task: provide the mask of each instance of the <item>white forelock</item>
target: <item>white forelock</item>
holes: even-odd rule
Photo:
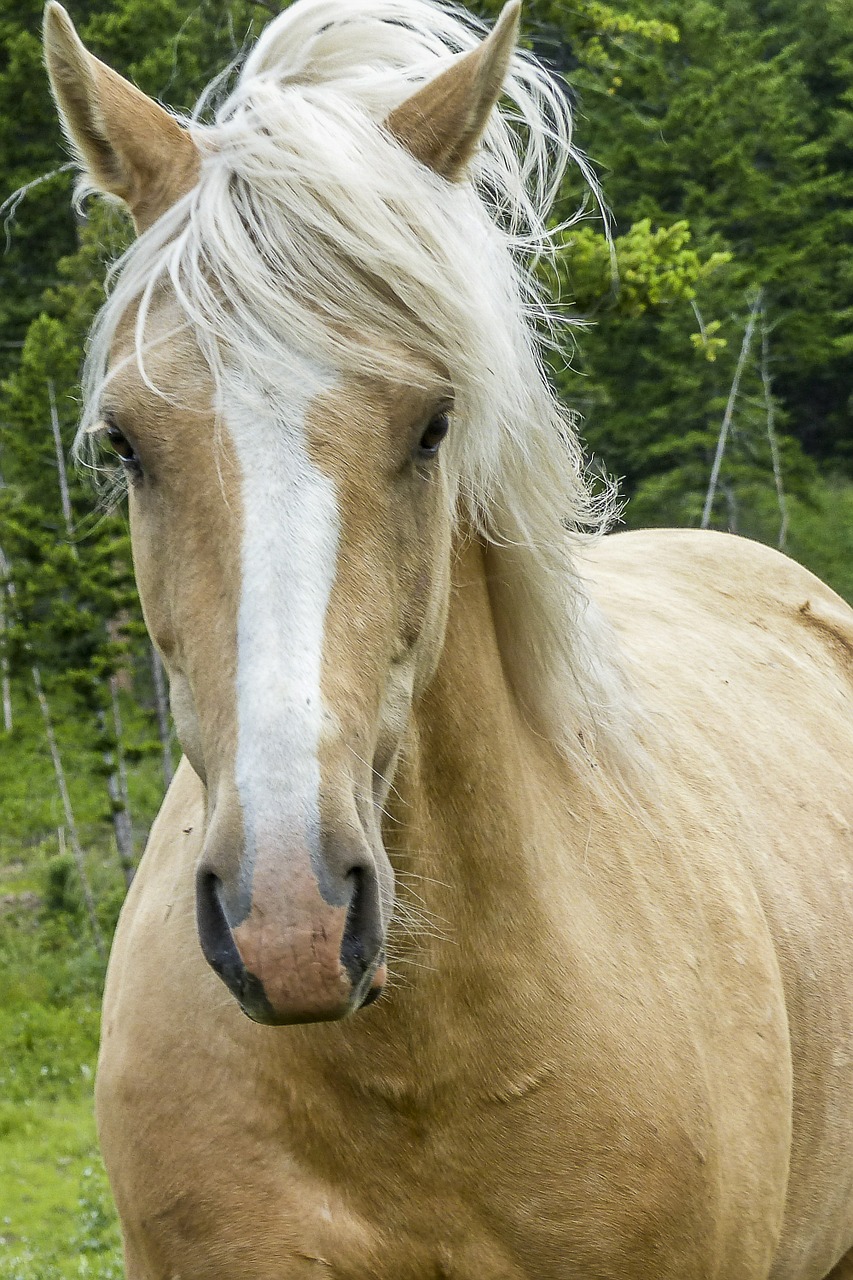
[[[137,306],[137,357],[142,367],[145,346],[163,336],[145,330],[150,306],[165,286],[172,291],[222,391],[235,367],[274,394],[287,395],[290,353],[317,355],[334,368],[412,381],[423,364],[446,371],[455,394],[454,427],[446,447],[455,514],[495,545],[498,624],[518,693],[543,734],[562,740],[571,756],[625,758],[629,699],[603,624],[594,621],[574,563],[574,549],[604,528],[613,510],[610,491],[594,495],[587,481],[573,417],[556,399],[544,374],[541,345],[555,323],[536,280],[536,262],[555,242],[546,222],[570,161],[589,185],[590,171],[572,146],[570,109],[560,86],[528,53],[515,54],[502,103],[494,112],[466,181],[451,184],[422,167],[381,125],[392,108],[484,35],[479,23],[461,11],[424,0],[299,0],[266,27],[210,124],[189,123],[203,157],[198,185],[142,235],[117,265],[112,293],[94,328],[86,374],[89,423],[96,419],[115,327],[129,306]]]

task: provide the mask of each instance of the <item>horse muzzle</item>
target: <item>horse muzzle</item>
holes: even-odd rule
[[[271,860],[255,868],[248,910],[237,911],[229,902],[228,881],[204,859],[197,873],[196,896],[198,931],[204,956],[250,1018],[259,1023],[279,1025],[341,1019],[380,996],[386,980],[379,890],[375,871],[362,860],[333,881],[333,892],[329,893],[329,876],[322,876],[325,895],[306,855],[295,864],[274,866]]]

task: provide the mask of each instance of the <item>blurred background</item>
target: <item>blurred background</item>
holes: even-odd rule
[[[552,360],[562,394],[582,415],[581,430],[598,467],[621,480],[625,526],[709,524],[780,546],[853,601],[853,13],[849,0],[527,0],[523,22],[528,46],[565,77],[576,108],[576,144],[593,159],[614,219],[612,252],[595,211],[564,234],[566,252],[547,282],[567,315],[589,321]],[[147,640],[134,590],[125,513],[99,511],[90,481],[67,462],[79,411],[79,369],[86,332],[103,295],[104,270],[129,239],[119,211],[93,203],[73,214],[71,173],[48,91],[40,49],[41,0],[0,0],[0,201],[0,439],[0,1280],[122,1276],[115,1220],[94,1140],[91,1101],[103,967],[118,910],[178,754],[168,719],[162,669]],[[202,89],[281,6],[273,0],[72,0],[71,13],[89,47],[160,100],[189,111]],[[561,198],[565,216],[584,198],[576,171]],[[476,11],[493,19],[500,5],[483,2]]]

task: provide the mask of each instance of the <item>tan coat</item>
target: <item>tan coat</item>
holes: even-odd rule
[[[102,1146],[125,1232],[129,1280],[816,1280],[853,1273],[853,817],[852,612],[824,586],[776,553],[737,539],[683,532],[620,535],[603,541],[587,565],[593,592],[619,632],[642,707],[648,764],[627,790],[616,785],[614,725],[624,723],[624,757],[639,754],[620,668],[571,579],[571,549],[591,514],[570,423],[547,391],[506,272],[483,255],[484,308],[464,284],[457,336],[465,350],[479,331],[486,401],[450,429],[448,392],[473,387],[458,341],[422,357],[417,325],[407,346],[398,332],[436,291],[402,299],[384,341],[401,345],[391,381],[364,376],[358,360],[324,392],[301,373],[258,384],[214,423],[211,369],[175,296],[152,298],[151,331],[169,335],[148,361],[166,396],[155,396],[126,345],[137,278],[160,235],[187,231],[181,198],[198,185],[196,208],[243,215],[214,183],[228,155],[200,157],[190,132],[87,52],[55,0],[46,11],[46,58],[65,127],[95,184],[125,201],[148,238],[124,270],[107,311],[116,345],[99,412],[128,471],[137,578],[150,629],[169,670],[176,725],[188,757],[171,788],[120,921],[108,978],[97,1097]],[[389,169],[385,232],[420,245],[395,207],[407,182],[415,211],[441,205],[492,127],[502,223],[524,178],[496,103],[504,90],[533,101],[512,75],[519,5],[509,2],[490,36],[408,93],[370,134],[370,154]],[[458,539],[449,585],[451,530],[467,519],[447,487],[454,468],[464,495],[491,473],[484,516],[493,546]],[[533,170],[569,138],[565,113],[546,123],[541,99],[526,130]],[[246,350],[247,309],[276,305],[266,261],[235,309],[231,346]],[[457,249],[436,270],[443,287],[479,247],[476,237],[453,241],[453,222],[436,222]],[[297,276],[314,260],[289,248],[291,222],[259,221]],[[318,10],[294,5],[264,37],[271,57],[285,25]],[[312,210],[340,197],[309,164]],[[251,1023],[202,957],[199,935],[211,964],[258,1019],[306,1025]],[[380,309],[399,286],[374,255]],[[263,153],[275,134],[264,118],[242,140]],[[304,325],[322,311],[322,270],[300,315]],[[292,304],[267,357],[284,353],[295,315]],[[369,167],[344,150],[343,185]],[[356,252],[349,284],[356,295],[366,273]],[[392,988],[371,1007],[345,1017],[385,984]],[[281,90],[279,127],[293,118]]]
[[[192,881],[205,817],[203,789],[185,761],[168,795],[119,924],[106,994],[97,1106],[104,1152],[126,1235],[129,1280],[276,1280],[325,1275],[355,1280],[700,1280],[821,1280],[853,1244],[853,708],[853,614],[834,594],[794,563],[756,544],[720,535],[670,531],[623,534],[604,540],[588,569],[599,602],[618,628],[649,722],[655,770],[641,800],[631,803],[578,780],[526,726],[507,690],[493,633],[483,554],[475,545],[457,560],[446,643],[437,676],[415,708],[383,835],[404,890],[407,876],[430,914],[420,936],[402,937],[389,965],[398,983],[374,1006],[340,1023],[270,1029],[249,1022],[204,962],[196,935]]]

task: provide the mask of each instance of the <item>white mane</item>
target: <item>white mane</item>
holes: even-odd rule
[[[493,601],[508,673],[534,724],[586,766],[593,755],[618,763],[631,753],[629,701],[606,628],[597,621],[576,573],[575,549],[604,528],[611,513],[611,495],[593,496],[585,475],[573,417],[554,398],[543,369],[540,336],[551,322],[534,277],[535,260],[552,247],[546,222],[569,160],[590,176],[572,146],[569,107],[558,86],[528,54],[515,55],[503,105],[494,111],[482,148],[471,166],[470,180],[452,185],[418,164],[380,125],[392,108],[484,34],[469,15],[425,0],[300,0],[266,27],[211,124],[189,123],[203,157],[199,184],[136,242],[117,266],[113,291],[94,328],[85,375],[90,424],[96,416],[115,327],[128,307],[138,303],[137,357],[142,365],[148,310],[164,284],[171,288],[221,387],[236,364],[272,391],[286,386],[288,352],[318,354],[333,367],[413,379],[410,351],[447,370],[455,393],[454,427],[446,445],[456,519],[492,543]]]

